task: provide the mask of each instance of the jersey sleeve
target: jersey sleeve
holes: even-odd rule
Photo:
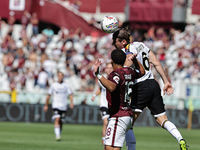
[[[67,87],[67,91],[68,95],[74,94],[73,93],[72,89],[68,86]]]
[[[48,95],[52,95],[53,93],[53,84],[49,87],[48,91]]]
[[[117,72],[113,71],[109,76],[108,80],[109,78],[109,80],[117,85],[120,83],[120,79],[121,79],[119,74]]]

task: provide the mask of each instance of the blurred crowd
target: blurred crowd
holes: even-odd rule
[[[51,83],[57,81],[57,72],[60,71],[65,75],[65,81],[68,82],[74,91],[85,91],[92,92],[94,89],[96,81],[92,71],[92,66],[97,58],[102,58],[103,62],[110,61],[110,53],[114,48],[112,45],[112,36],[111,34],[101,37],[95,27],[88,36],[84,34],[81,28],[73,29],[74,28],[68,29],[61,26],[58,33],[55,33],[51,26],[47,26],[43,31],[39,32],[39,20],[36,13],[30,14],[26,11],[25,12],[21,19],[21,24],[15,24],[15,19],[14,14],[11,14],[7,21],[0,20],[0,72],[0,90],[24,90],[29,91],[46,90]],[[171,81],[178,79],[188,80],[192,82],[200,82],[200,20],[195,24],[188,24],[183,31],[172,28],[168,31],[166,31],[162,28],[158,28],[152,27],[144,33],[142,33],[138,30],[133,30],[131,36],[131,41],[137,41],[144,42],[156,55],[162,64],[169,79]],[[159,76],[154,69],[154,77],[159,80]],[[102,65],[101,70],[103,72],[105,65]]]

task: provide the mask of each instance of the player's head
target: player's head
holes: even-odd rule
[[[111,63],[112,62],[107,62],[106,65],[105,72],[108,76],[113,70],[113,67]]]
[[[125,47],[126,45],[130,43],[130,29],[129,31],[128,27],[123,27],[125,28],[120,28],[122,29],[115,31],[117,32],[114,32],[112,37],[113,41],[112,45],[114,45],[117,49],[121,49]]]
[[[123,66],[125,62],[126,58],[126,54],[121,50],[120,49],[117,49],[113,50],[111,54],[112,63],[114,66],[114,64]]]
[[[58,81],[59,83],[63,82],[64,75],[65,74],[59,71],[57,75],[58,75]]]

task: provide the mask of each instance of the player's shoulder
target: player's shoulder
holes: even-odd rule
[[[131,49],[135,49],[137,52],[138,53],[141,51],[149,51],[149,48],[142,42],[133,42],[130,47]]]
[[[64,86],[69,87],[69,83],[65,82],[62,82],[63,87]]]

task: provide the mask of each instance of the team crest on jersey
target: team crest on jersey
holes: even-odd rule
[[[118,76],[114,76],[113,79],[118,85],[119,82],[119,77]]]

